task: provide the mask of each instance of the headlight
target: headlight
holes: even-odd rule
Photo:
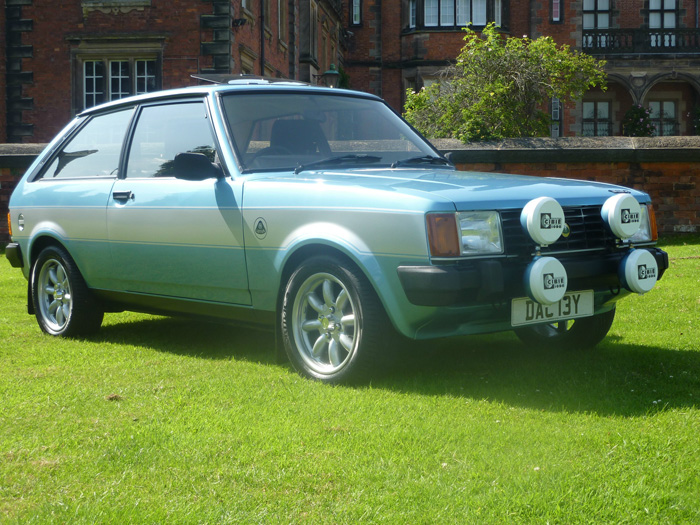
[[[461,254],[467,256],[497,254],[503,253],[503,246],[500,215],[495,211],[469,211],[457,213],[457,218],[461,241]]]
[[[503,253],[503,246],[500,216],[497,211],[470,211],[454,213],[432,213],[427,215],[427,229],[431,255],[435,257],[450,257],[487,255]]]
[[[652,204],[641,205],[640,222],[640,226],[638,231],[630,238],[626,240],[626,242],[633,243],[640,243],[656,241],[658,237],[654,210]]]

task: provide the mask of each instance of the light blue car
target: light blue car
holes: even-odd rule
[[[332,383],[366,378],[384,361],[396,333],[414,339],[514,330],[528,344],[588,347],[599,343],[610,329],[617,301],[630,294],[650,291],[669,264],[666,253],[654,247],[657,228],[648,194],[612,185],[568,180],[459,171],[376,96],[361,93],[246,77],[226,84],[159,92],[117,101],[82,112],[54,139],[21,179],[9,202],[12,243],[5,249],[8,260],[28,278],[28,307],[43,331],[56,336],[79,336],[99,329],[104,312],[126,310],[202,316],[272,326],[292,365],[305,376]]]

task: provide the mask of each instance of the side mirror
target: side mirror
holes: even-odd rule
[[[207,156],[201,153],[178,153],[174,159],[174,176],[179,179],[196,181],[205,180],[211,178],[216,178],[218,179],[223,177],[223,171],[219,165],[211,162]]]

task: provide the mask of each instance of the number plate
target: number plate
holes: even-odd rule
[[[512,300],[511,311],[511,326],[518,326],[549,322],[591,316],[594,311],[594,294],[592,290],[569,292],[558,302],[547,306],[541,305],[528,298],[517,298]]]

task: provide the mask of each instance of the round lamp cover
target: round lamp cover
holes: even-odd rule
[[[645,293],[651,290],[657,282],[658,276],[658,266],[656,260],[652,254],[646,250],[640,249],[633,250],[621,261],[619,269],[619,276],[623,286],[630,291],[641,294]]]
[[[552,257],[538,257],[526,268],[524,285],[527,293],[530,298],[540,304],[547,305],[555,303],[562,299],[567,290],[568,280],[566,271],[561,262]]]
[[[533,240],[536,244],[544,246],[550,245],[559,239],[564,229],[565,223],[565,219],[563,209],[557,201],[548,197],[541,197],[532,200],[526,204],[521,213],[521,225]]]
[[[621,239],[626,239],[631,237],[639,230],[641,217],[641,207],[637,200],[631,195],[627,193],[621,193],[607,199],[601,210],[602,217],[614,235]]]

